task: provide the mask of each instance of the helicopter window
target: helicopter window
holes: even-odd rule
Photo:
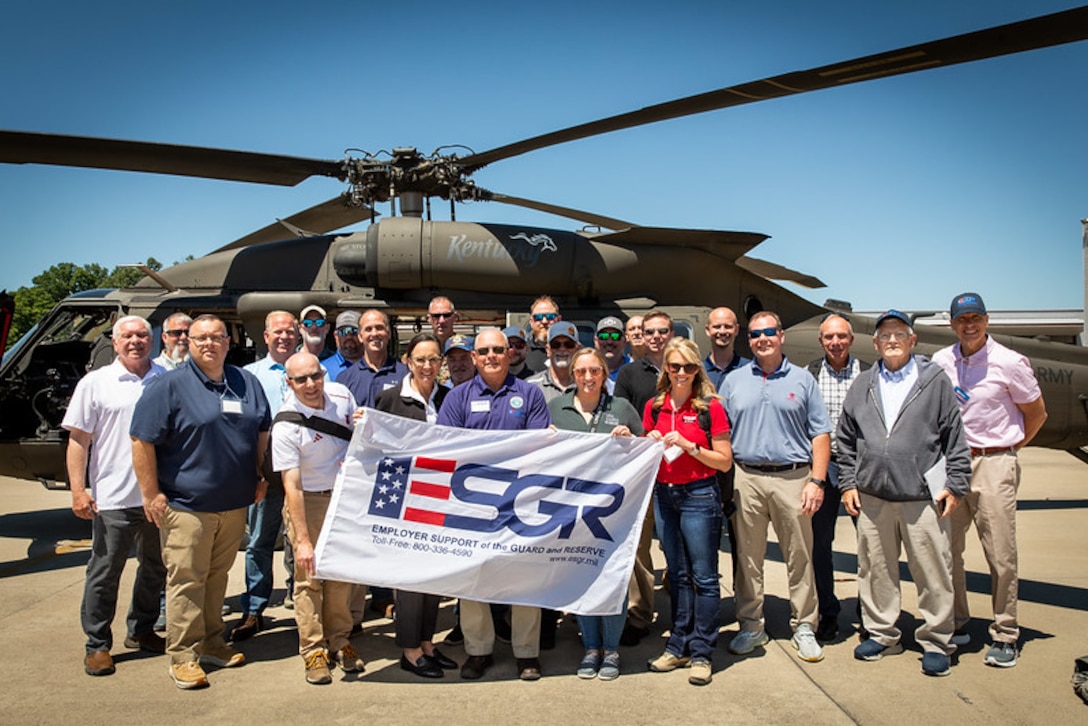
[[[749,296],[744,300],[743,307],[743,311],[746,319],[750,320],[756,315],[764,310],[764,306],[759,298],[755,296]]]

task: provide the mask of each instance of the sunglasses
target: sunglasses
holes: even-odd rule
[[[668,372],[675,374],[682,372],[688,375],[692,375],[696,373],[700,366],[699,364],[689,363],[671,363],[667,363],[667,368]]]
[[[319,370],[313,373],[296,376],[288,376],[289,380],[293,381],[296,385],[303,385],[308,381],[316,382],[324,378],[324,372]]]
[[[454,317],[455,313],[454,311],[449,312],[428,313],[428,317],[432,319],[439,320],[445,320]]]
[[[671,328],[667,327],[663,327],[661,328],[644,328],[643,333],[645,336],[654,335],[654,334],[663,336],[668,335],[672,332]]]
[[[480,356],[486,356],[489,352],[500,356],[506,352],[506,346],[492,346],[490,347],[481,347],[475,349],[475,353]]]
[[[175,329],[173,330],[168,330],[164,331],[168,336],[176,338],[183,335],[188,336],[188,330],[184,329]]]
[[[338,336],[354,336],[359,334],[359,328],[354,326],[342,326],[335,331]]]
[[[558,314],[550,312],[548,313],[537,313],[532,315],[532,319],[537,322],[540,322],[546,320],[550,322],[554,322],[558,318]]]
[[[605,331],[597,333],[597,338],[602,341],[618,341],[623,338],[623,334],[615,331]]]
[[[578,344],[572,341],[562,340],[556,340],[548,344],[551,349],[565,349],[572,350],[577,348]]]
[[[756,340],[763,336],[765,336],[769,338],[774,337],[779,333],[779,329],[776,327],[769,327],[767,328],[749,330],[749,339]]]
[[[526,348],[527,344],[523,341],[519,339],[513,338],[509,340],[510,347],[520,349]]]
[[[600,375],[603,370],[599,365],[590,367],[574,369],[572,372],[575,377],[588,377]]]
[[[317,318],[315,319],[305,319],[301,321],[302,326],[307,328],[320,327],[324,327],[327,322],[325,318]]]

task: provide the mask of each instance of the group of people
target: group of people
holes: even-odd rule
[[[783,322],[771,311],[758,312],[747,321],[750,360],[734,350],[742,326],[733,310],[717,307],[707,317],[708,354],[675,333],[668,313],[656,310],[625,322],[611,315],[597,322],[589,348],[550,296],[533,301],[527,326],[456,333],[457,313],[449,297],[434,297],[427,308],[430,330],[414,335],[401,357],[390,352],[391,322],[382,310],[341,311],[334,321],[335,351],[325,351],[329,318],[319,306],[268,313],[265,323],[266,356],[243,369],[225,363],[231,340],[226,324],[215,316],[172,315],[162,323],[162,355],[151,361],[151,325],[135,315],[119,319],[112,330],[116,362],[81,379],[64,420],[74,513],[93,521],[93,544],[81,614],[86,637],[85,671],[93,676],[114,673],[111,630],[121,572],[134,542],[139,564],[124,645],[168,654],[170,676],[180,689],[207,686],[205,666],[238,667],[246,658],[233,644],[259,633],[272,591],[273,546],[281,527],[306,681],[331,683],[331,668],[360,672],[366,667],[349,639],[362,618],[364,587],[315,578],[314,549],[355,422],[367,407],[440,425],[487,430],[559,429],[613,436],[649,436],[665,446],[638,545],[626,603],[615,616],[577,616],[585,650],[577,676],[611,681],[620,674],[619,648],[644,639],[655,621],[652,538],[655,533],[665,556],[670,612],[666,649],[648,665],[656,673],[686,668],[692,685],[710,684],[721,621],[719,546],[723,529],[729,536],[739,632],[728,642],[729,651],[743,656],[766,644],[763,575],[769,525],[773,525],[787,567],[792,643],[802,661],[822,661],[822,644],[836,639],[841,606],[834,593],[832,547],[840,500],[857,525],[860,641],[853,655],[869,662],[901,651],[898,557],[905,547],[924,622],[915,633],[926,675],[946,675],[954,648],[970,639],[963,555],[967,531],[974,522],[992,572],[994,613],[985,663],[1006,668],[1017,662],[1015,506],[1020,472],[1015,453],[1039,431],[1047,414],[1029,362],[987,335],[988,316],[980,295],[967,292],[953,300],[950,313],[959,342],[928,359],[913,352],[917,339],[908,316],[892,309],[878,318],[873,340],[878,359],[870,368],[852,356],[853,331],[847,316],[829,312],[818,329],[825,356],[802,368],[785,358]],[[554,645],[559,612],[461,599],[457,627],[446,643],[463,643],[467,658],[460,666],[434,643],[440,598],[432,593],[371,592],[394,602],[401,668],[426,679],[460,668],[461,678],[480,679],[493,665],[496,638],[511,642],[520,680],[541,678],[540,650]],[[228,573],[248,523],[242,618],[228,634],[222,612]],[[165,640],[153,629],[165,601]]]

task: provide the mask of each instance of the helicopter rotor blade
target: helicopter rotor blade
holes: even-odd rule
[[[550,146],[642,125],[781,97],[940,67],[970,62],[1084,40],[1088,37],[1088,5],[1061,12],[867,56],[803,71],[798,71],[678,99],[541,135],[461,158],[460,163],[470,173],[491,163]]]
[[[362,221],[371,216],[372,210],[365,206],[352,206],[348,204],[345,195],[340,195],[262,228],[213,251],[220,252],[273,241],[278,241],[306,235],[297,235],[297,229],[312,234],[324,234]]]
[[[586,234],[590,239],[599,239],[611,243],[637,245],[655,245],[668,244],[698,249],[734,262],[748,251],[767,239],[768,235],[760,233],[730,231],[648,227],[633,227],[615,232],[599,234]]]
[[[619,230],[637,226],[636,224],[589,212],[524,198],[481,190],[481,199],[488,201],[493,201],[543,212],[571,219],[611,230]]]
[[[341,162],[262,153],[179,145],[78,136],[0,130],[0,162],[19,164],[31,163],[156,173],[287,186],[293,186],[314,175],[334,177],[342,180],[346,178]]]

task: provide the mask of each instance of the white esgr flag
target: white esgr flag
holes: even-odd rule
[[[642,525],[664,445],[647,439],[553,431],[477,431],[428,424],[368,409],[350,444],[315,551],[317,577],[486,601],[545,607],[589,616],[621,613]]]

